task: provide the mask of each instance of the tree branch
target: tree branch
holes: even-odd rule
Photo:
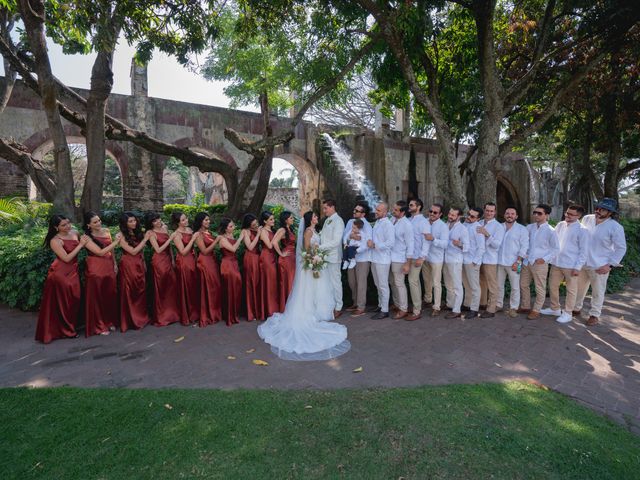
[[[18,167],[21,171],[32,179],[40,192],[46,200],[50,202],[54,199],[56,188],[54,180],[44,166],[37,160],[33,158],[26,146],[12,140],[7,140],[0,137],[0,156]]]

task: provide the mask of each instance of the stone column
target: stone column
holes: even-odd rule
[[[129,141],[123,145],[126,157],[126,168],[122,171],[123,191],[123,204],[125,210],[161,211],[163,204],[163,188],[162,177],[164,165],[166,161],[163,157],[149,152],[136,146]],[[144,131],[151,136],[156,136],[156,112],[154,101],[148,97],[147,66],[139,66],[132,59],[131,76],[132,97],[127,100],[127,123],[134,128]]]

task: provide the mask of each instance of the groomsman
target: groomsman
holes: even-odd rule
[[[518,313],[527,313],[527,319],[532,320],[538,318],[545,300],[546,292],[546,285],[549,263],[556,255],[559,249],[558,240],[553,228],[547,222],[552,209],[548,204],[539,204],[532,210],[534,223],[528,225],[527,230],[529,234],[529,247],[527,255],[524,261],[520,280],[521,296],[521,303]],[[536,297],[532,308],[531,303],[530,285],[533,280],[535,285]]]
[[[395,238],[395,242],[391,250],[391,277],[390,281],[393,299],[397,312],[393,319],[398,319],[405,318],[408,314],[408,297],[405,281],[410,269],[414,254],[414,243],[413,228],[410,221],[406,216],[408,209],[407,202],[400,200],[395,203],[392,212]]]
[[[377,313],[371,318],[377,320],[389,317],[389,276],[391,261],[391,250],[395,241],[395,232],[393,226],[387,217],[388,211],[388,205],[385,203],[381,203],[376,206],[375,213],[376,222],[375,222],[372,233],[372,239],[366,243],[371,250],[371,268],[375,285],[376,285],[378,293],[378,306]]]
[[[423,204],[422,200],[418,199],[414,199],[409,202],[409,213],[414,235],[414,253],[408,277],[411,300],[413,306],[412,313],[404,319],[408,321],[415,321],[421,317],[422,299],[422,288],[420,280],[420,276],[430,243],[424,240],[424,235],[431,232],[430,224],[426,217],[422,214]]]
[[[484,207],[484,219],[479,222],[480,226],[477,227],[477,232],[483,234],[486,240],[483,261],[480,271],[480,276],[481,296],[480,303],[486,307],[486,311],[479,316],[482,318],[491,318],[495,316],[498,292],[497,271],[498,253],[504,234],[504,227],[495,218],[497,209],[496,204],[492,202],[487,202]]]
[[[367,248],[355,256],[356,264],[355,268],[347,269],[347,274],[349,287],[352,293],[353,305],[345,310],[352,311],[351,317],[358,317],[365,314],[367,283],[371,262],[371,250]],[[345,246],[350,238],[360,240],[362,244],[366,246],[368,240],[372,238],[372,233],[373,229],[367,219],[370,209],[367,202],[357,202],[353,210],[353,218],[348,221],[343,236],[343,246]],[[354,238],[352,231],[353,222],[358,219],[362,220],[364,225],[362,231],[361,238]]]
[[[447,248],[445,252],[444,273],[444,279],[446,290],[446,300],[447,308],[453,310],[444,318],[457,318],[461,317],[461,309],[464,293],[462,279],[462,271],[463,257],[469,248],[469,240],[467,228],[460,221],[463,213],[461,209],[453,207],[449,209],[448,218],[448,225],[449,231]]]
[[[477,317],[479,313],[480,295],[480,269],[485,249],[485,245],[486,241],[485,236],[477,231],[478,222],[483,210],[479,208],[470,208],[468,212],[466,221],[464,225],[467,228],[469,240],[469,250],[463,254],[463,276],[464,298],[462,310],[467,310],[463,318],[472,318]]]
[[[551,306],[540,311],[544,315],[552,315],[558,317],[556,321],[560,323],[567,323],[571,321],[573,314],[579,315],[579,311],[574,312],[578,288],[578,279],[580,272],[586,261],[588,245],[588,232],[580,223],[580,219],[584,213],[584,208],[579,205],[570,205],[565,212],[564,221],[559,222],[555,228],[555,233],[558,238],[559,246],[558,254],[551,262],[549,278],[549,293]],[[559,298],[559,291],[560,283],[564,278],[566,287],[565,310],[561,310]]]
[[[428,250],[426,261],[423,265],[422,274],[425,287],[424,301],[426,306],[432,306],[432,317],[440,315],[442,290],[442,271],[444,259],[444,252],[448,245],[448,239],[449,231],[447,226],[441,219],[443,211],[443,205],[435,203],[429,208],[428,217],[430,232],[424,235],[425,242],[428,246]]]
[[[504,286],[506,278],[508,277],[511,288],[509,308],[506,314],[512,318],[517,317],[517,313],[520,303],[520,272],[522,263],[527,254],[529,243],[529,235],[526,227],[516,222],[518,217],[517,210],[512,207],[508,207],[504,213],[505,222],[502,224],[505,228],[505,232],[501,246],[498,253],[498,267],[497,277],[498,285],[497,308],[501,309],[504,301]]]
[[[580,273],[576,310],[581,310],[587,290],[591,286],[592,293],[589,317],[585,324],[590,327],[598,324],[604,300],[607,281],[611,268],[619,266],[626,252],[626,241],[623,228],[612,216],[617,213],[617,201],[610,198],[604,198],[595,205],[595,215],[586,215],[582,221],[583,226],[587,229],[589,236],[588,242],[589,246],[585,266]]]

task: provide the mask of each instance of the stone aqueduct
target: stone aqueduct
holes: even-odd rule
[[[214,153],[242,171],[250,161],[248,155],[238,150],[224,138],[224,129],[230,126],[243,135],[258,139],[261,133],[261,116],[254,113],[156,98],[147,96],[146,76],[134,74],[132,85],[133,95],[111,94],[108,105],[109,114],[164,141],[205,153]],[[363,132],[347,135],[343,140],[353,152],[354,166],[359,167],[372,182],[383,199],[393,201],[407,197],[409,163],[411,151],[415,157],[419,196],[427,203],[438,201],[447,204],[439,193],[436,185],[437,146],[434,140],[403,137],[401,132],[383,126],[374,132]],[[348,185],[336,188],[342,180],[329,172],[319,153],[318,140],[322,129],[309,122],[301,122],[296,129],[294,139],[276,150],[276,156],[287,161],[297,170],[299,177],[299,206],[303,212],[325,195],[333,195],[341,204],[341,214],[350,216],[352,196],[347,198],[339,193],[353,188]],[[107,152],[119,165],[122,177],[124,207],[145,210],[161,210],[163,198],[163,171],[168,157],[152,154],[126,142],[107,141]],[[17,82],[5,111],[0,116],[0,135],[10,137],[27,146],[36,158],[42,158],[52,147],[45,116],[39,98],[23,84]],[[499,204],[514,204],[526,213],[530,208],[531,182],[525,162],[517,161],[508,163],[506,174],[500,178],[497,195]],[[30,180],[12,164],[0,158],[0,196],[29,195]],[[65,129],[69,143],[85,143],[78,127],[65,122]],[[286,126],[288,119],[273,117],[274,131]],[[461,147],[459,153],[460,161],[466,153],[466,147]],[[86,98],[87,90],[77,89]]]

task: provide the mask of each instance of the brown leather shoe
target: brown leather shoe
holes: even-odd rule
[[[334,319],[339,318],[342,314],[343,312],[340,310],[334,310],[333,315],[334,313]]]
[[[599,322],[599,318],[594,316],[590,316],[585,322],[585,325],[588,326],[594,326],[598,324]]]
[[[357,305],[354,304],[352,305],[351,306],[346,308],[345,311],[350,312],[350,311],[354,311],[358,309]]]
[[[453,311],[449,313],[444,317],[447,319],[461,318],[462,316],[463,315],[459,312],[453,312]]]
[[[413,314],[409,315],[404,318],[405,321],[415,321],[421,318],[422,316],[422,312],[417,313],[419,314]]]
[[[437,309],[433,309],[430,315],[431,317],[435,317],[439,316],[441,312]]]
[[[361,309],[357,309],[353,311],[353,313],[349,316],[356,318],[354,317],[359,317],[365,315],[365,310]]]
[[[422,305],[423,307],[423,309],[430,308],[434,305],[432,304],[434,303],[430,302],[423,301]]]
[[[395,304],[391,304],[390,307],[390,311],[395,312],[399,311],[399,309]]]
[[[531,312],[531,309],[523,308],[518,308],[517,311],[518,314],[527,314]]]
[[[533,310],[531,310],[527,316],[527,319],[532,320],[536,319],[540,317],[540,312]]]
[[[572,316],[574,317],[578,317],[581,316],[581,310],[573,310],[572,312]]]
[[[484,311],[484,312],[480,314],[480,318],[493,318],[495,317],[495,313],[490,312],[486,311]]]
[[[404,318],[408,316],[408,312],[406,311],[400,310],[399,309],[397,313],[393,318],[396,320]]]

